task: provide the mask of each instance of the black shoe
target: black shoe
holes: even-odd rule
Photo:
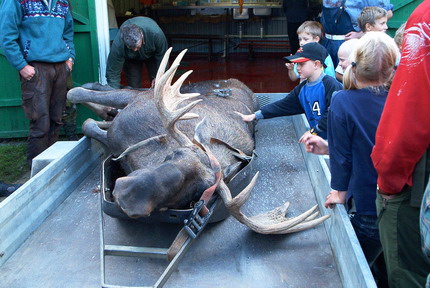
[[[74,134],[69,136],[68,137],[68,141],[78,141],[80,139],[78,135]]]
[[[23,184],[7,184],[3,182],[0,181],[0,197],[6,197],[10,195],[19,188]]]

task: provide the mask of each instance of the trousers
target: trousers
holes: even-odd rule
[[[406,188],[396,197],[389,200],[384,199],[378,192],[376,203],[379,223],[379,228],[380,238],[384,253],[387,270],[389,286],[392,288],[424,287],[426,282],[426,278],[430,270],[430,265],[427,261],[421,249],[421,241],[419,223],[420,208],[410,206],[411,192],[410,188]]]
[[[126,59],[125,61],[123,70],[124,70],[128,85],[134,88],[143,88],[142,77],[142,72],[143,66],[146,66],[148,72],[150,83],[156,78],[158,67],[156,61],[154,57],[153,57],[144,61],[131,59]]]
[[[56,63],[34,62],[30,63],[35,69],[35,74],[32,79],[28,80],[20,76],[22,95],[22,105],[26,118],[30,120],[29,129],[27,155],[27,159],[29,162],[35,157],[58,140],[59,135],[62,124],[62,116],[66,101],[67,85],[67,79],[70,74],[70,70],[65,62]]]

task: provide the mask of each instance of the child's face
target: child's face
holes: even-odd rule
[[[316,37],[308,33],[300,33],[298,34],[299,42],[300,47],[301,47],[308,43],[315,42],[319,42],[319,38],[317,35]]]
[[[345,51],[342,51],[341,48],[338,52],[338,53],[339,64],[342,68],[344,72],[349,65],[350,65],[349,56]]]
[[[315,62],[316,61],[309,60],[309,61],[298,63],[297,67],[297,71],[299,74],[301,79],[305,79],[312,78],[314,75],[316,70],[320,70],[320,69]]]
[[[367,32],[374,31],[386,32],[387,28],[388,30],[387,23],[387,17],[382,17],[380,18],[375,20],[375,24],[373,25],[368,25],[368,27]]]

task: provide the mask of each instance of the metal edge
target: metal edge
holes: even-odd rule
[[[101,161],[104,150],[97,142],[84,137],[79,142],[76,146],[63,156],[55,160],[37,174],[6,199],[0,203],[0,265],[1,267],[26,240],[32,232],[36,230],[53,211],[80,185],[83,180]]]
[[[338,205],[333,209],[326,209],[324,205],[326,197],[331,190],[330,185],[331,175],[324,156],[307,153],[304,148],[304,145],[300,145],[317,201],[319,206],[320,214],[332,216],[324,222],[325,228],[342,281],[343,287],[368,287],[377,288],[376,284],[359,243],[344,206]],[[293,121],[297,136],[299,137],[310,128],[304,115],[293,116]]]

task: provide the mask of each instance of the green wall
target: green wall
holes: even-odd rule
[[[391,0],[391,2],[394,6],[393,16],[388,22],[388,28],[389,26],[388,34],[393,37],[395,33],[398,28],[404,23],[405,23],[413,11],[417,6],[423,2],[423,0]]]

